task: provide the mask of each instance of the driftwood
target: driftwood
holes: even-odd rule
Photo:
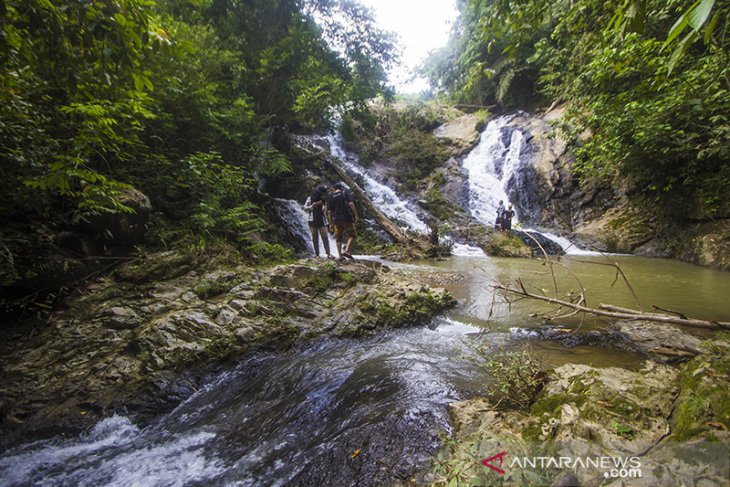
[[[500,284],[493,285],[493,288],[519,297],[533,299],[546,302],[564,308],[568,308],[580,312],[617,319],[632,320],[641,320],[664,323],[711,329],[721,329],[730,330],[730,323],[726,322],[713,321],[694,319],[655,313],[649,313],[611,305],[601,304],[596,308],[585,306],[581,304],[537,294],[530,293],[519,280],[519,288],[511,287]]]

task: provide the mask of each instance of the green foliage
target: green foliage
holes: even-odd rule
[[[705,353],[693,359],[683,366],[680,376],[680,393],[672,420],[672,439],[676,441],[685,441],[696,437],[717,438],[716,429],[727,430],[730,426],[730,394],[727,387],[727,378],[730,373],[730,343],[727,332],[722,332],[713,340],[708,342]]]
[[[682,61],[683,68],[667,77],[667,67],[671,60],[660,37],[671,15],[670,10],[659,10],[649,2],[645,22],[644,34],[630,33],[618,38],[602,32],[581,34],[599,41],[581,48],[585,53],[579,54],[569,45],[547,49],[564,60],[546,68],[542,81],[548,93],[569,93],[570,108],[564,130],[575,137],[587,131],[591,134],[578,149],[579,161],[577,169],[585,179],[620,180],[631,188],[650,196],[671,213],[682,216],[689,212],[720,215],[729,211],[719,189],[730,182],[729,155],[726,141],[730,130],[727,115],[730,104],[729,65],[725,50],[714,44]],[[561,25],[565,32],[576,32],[576,26]],[[580,22],[567,15],[566,22]],[[580,65],[568,59],[581,59]]]
[[[8,0],[0,3],[0,216],[13,226],[13,242],[8,231],[0,235],[2,280],[5,285],[27,276],[17,271],[20,261],[38,258],[38,242],[51,242],[55,233],[79,229],[76,224],[92,214],[132,211],[119,200],[133,186],[151,197],[157,243],[174,246],[174,240],[198,248],[214,247],[219,240],[233,241],[251,259],[260,262],[287,259],[291,252],[265,239],[270,229],[262,198],[255,189],[260,178],[284,177],[294,169],[282,141],[289,130],[312,130],[327,126],[334,106],[359,106],[378,93],[388,94],[384,69],[394,61],[393,36],[374,28],[372,14],[357,3],[326,0],[120,0],[113,2],[102,0]],[[42,252],[56,252],[60,249],[47,244]]]
[[[495,352],[491,342],[485,340],[479,342],[472,346],[476,358],[472,359],[476,365],[487,370],[493,379],[491,394],[498,400],[497,404],[511,409],[518,408],[527,411],[544,385],[546,380],[545,365],[528,350],[516,351],[510,351],[502,349]]]
[[[403,191],[412,191],[438,167],[450,157],[449,146],[445,141],[434,136],[431,132],[445,121],[445,115],[436,105],[429,103],[419,103],[402,107],[386,104],[353,112],[344,118],[342,126],[343,137],[352,149],[358,152],[364,165],[380,158],[391,158],[398,167],[397,177]]]

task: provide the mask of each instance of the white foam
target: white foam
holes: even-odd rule
[[[482,249],[478,247],[470,245],[457,243],[455,242],[452,247],[452,255],[456,256],[465,257],[485,257],[486,255]]]
[[[363,178],[365,191],[373,202],[385,215],[391,219],[404,224],[413,231],[420,234],[429,234],[430,230],[427,224],[423,222],[404,200],[400,199],[393,189],[379,182],[372,177],[359,165],[355,156],[347,153],[344,149],[339,135],[330,135],[326,138],[329,142],[331,154],[338,159],[350,170]]]
[[[21,451],[0,458],[0,485],[96,485],[117,486],[182,485],[182,478],[187,482],[204,480],[220,474],[223,469],[216,460],[205,459],[202,447],[216,435],[209,433],[199,433],[191,435],[172,437],[169,441],[142,448],[134,448],[135,441],[140,438],[141,432],[127,417],[113,416],[98,423],[89,433],[71,441],[53,441],[38,442],[22,447]],[[105,453],[111,450],[116,451],[110,458],[104,459]],[[46,474],[49,470],[54,473],[52,481]]]

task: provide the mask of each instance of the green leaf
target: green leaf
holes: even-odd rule
[[[671,73],[683,54],[687,47],[696,39],[697,35],[697,31],[691,30],[680,43],[675,50],[670,59],[667,66],[668,70],[668,74],[672,74]]]
[[[133,78],[136,91],[141,92],[144,90],[144,81],[141,76],[134,74],[133,73]]]
[[[721,16],[721,11],[716,12],[706,30],[704,36],[704,44],[708,44]]]
[[[670,30],[667,38],[662,48],[663,49],[671,43],[684,29],[688,23],[688,19],[686,13],[685,13],[677,20]]]
[[[715,0],[702,0],[700,4],[695,8],[690,11],[688,15],[688,24],[696,31],[698,31],[708,18],[711,11],[715,3]]]

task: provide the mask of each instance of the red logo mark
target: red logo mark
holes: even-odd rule
[[[503,464],[504,460],[504,456],[506,455],[506,451],[502,451],[502,452],[489,458],[484,459],[482,462],[483,465],[495,471],[501,475],[505,474],[504,470],[500,468]],[[491,462],[496,459],[499,459],[499,467],[491,464]]]

